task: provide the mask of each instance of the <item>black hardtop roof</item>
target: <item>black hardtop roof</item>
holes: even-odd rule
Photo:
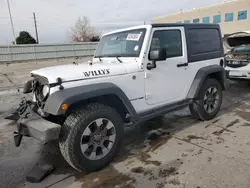
[[[151,24],[153,28],[154,27],[179,27],[194,28],[218,28],[220,27],[219,24],[211,24],[195,23],[164,23],[158,24],[158,23],[156,24]]]

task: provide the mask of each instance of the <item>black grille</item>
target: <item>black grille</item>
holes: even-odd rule
[[[234,61],[227,61],[227,66],[233,68],[237,68],[247,66],[250,62],[244,61],[237,61],[237,64],[233,62],[236,62]]]
[[[227,64],[227,66],[233,68],[237,68],[246,66],[247,65],[240,64],[236,65],[238,64]]]

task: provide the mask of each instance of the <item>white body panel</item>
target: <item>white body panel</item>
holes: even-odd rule
[[[68,81],[62,84],[65,89],[92,84],[109,82],[115,84],[124,92],[131,102],[137,112],[138,113],[186,99],[190,87],[199,69],[217,63],[219,66],[220,58],[190,63],[184,67],[177,67],[177,64],[187,63],[187,54],[185,33],[183,27],[154,28],[153,31],[151,25],[134,27],[116,31],[116,32],[134,29],[143,28],[147,29],[142,47],[141,52],[138,58],[130,58],[118,57],[123,62],[121,63],[115,58],[102,57],[100,62],[99,58],[93,58],[93,65],[91,65],[84,63],[77,65],[62,65],[54,67],[50,67],[32,71],[32,73],[48,78],[50,83],[55,83],[58,77],[62,77],[62,81]],[[182,41],[182,47],[183,55],[180,57],[171,58],[161,61],[156,62],[157,67],[151,70],[146,70],[147,63],[150,63],[148,56],[152,36],[154,31],[159,30],[169,30],[171,29],[177,29],[181,31]],[[109,73],[105,74],[92,74],[91,71],[100,70],[106,70],[107,68]],[[50,89],[50,94],[59,91],[59,85]],[[90,76],[85,76],[87,71]]]
[[[250,79],[250,64],[247,65],[243,67],[236,68],[226,67],[225,68],[226,71],[229,71],[229,78],[238,79]]]
[[[177,64],[183,63],[187,63],[186,41],[185,37],[184,28],[176,27],[169,28],[156,28],[152,30],[150,44],[152,41],[153,35],[155,31],[160,30],[180,30],[182,38],[182,47],[183,55],[179,57],[168,58],[164,61],[160,61],[156,62],[157,67],[151,70],[146,69],[147,64],[152,62],[147,58],[148,56],[145,57],[144,65],[145,75],[145,92],[147,97],[146,100],[147,104],[151,105],[164,103],[171,103],[175,101],[182,100],[184,96],[182,95],[188,86],[186,82],[188,78],[186,67],[177,67]],[[148,54],[150,49],[148,47],[147,54]],[[182,81],[185,80],[185,82]]]
[[[125,74],[127,73],[126,69],[123,64],[121,64],[116,60],[112,58],[113,59],[107,60],[104,61],[106,62],[93,63],[95,64],[90,65],[86,62],[87,63],[82,63],[77,65],[73,64],[69,65],[62,65],[44,68],[32,71],[31,73],[33,74],[42,75],[48,79],[49,83],[54,83],[56,82],[58,77],[62,78],[62,81],[71,81],[81,79],[97,78],[115,75],[120,75]],[[100,70],[99,72],[95,70]]]
[[[101,77],[93,79],[85,79],[77,81],[70,82],[66,82],[61,85],[63,85],[65,89],[80,86],[88,85],[98,83],[102,83],[109,82],[114,84],[121,88],[130,100],[133,100],[137,98],[144,97],[144,84],[143,86],[144,80],[144,74],[138,66],[135,62],[126,63],[126,62],[121,63],[117,62],[117,66],[121,66],[125,69],[133,70],[131,72],[123,75],[112,75],[112,71],[109,76],[105,77]],[[50,93],[51,94],[59,90],[59,86],[51,88]],[[136,79],[132,79],[135,75]],[[119,59],[123,60],[122,58]]]

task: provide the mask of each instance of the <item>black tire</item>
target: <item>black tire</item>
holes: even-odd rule
[[[209,120],[213,119],[217,115],[220,110],[221,105],[222,101],[222,88],[220,84],[217,80],[212,78],[209,78],[205,80],[199,92],[197,99],[195,99],[194,103],[190,105],[189,106],[190,111],[193,118],[201,120]],[[212,88],[216,88],[218,93],[218,100],[215,108],[210,113],[206,111],[205,107],[206,103],[204,99],[205,95],[209,88]]]
[[[89,104],[82,108],[74,110],[67,118],[65,122],[62,126],[61,133],[59,140],[59,146],[62,154],[66,161],[74,168],[79,171],[86,171],[91,172],[99,170],[103,168],[109,164],[113,159],[118,152],[118,150],[123,138],[123,131],[124,133],[123,123],[122,119],[116,110],[108,106],[100,104],[95,103],[93,104]],[[87,126],[98,118],[105,118],[111,121],[115,127],[116,135],[115,140],[112,147],[109,151],[103,158],[96,160],[91,160],[84,156],[81,150],[81,144],[82,135]]]

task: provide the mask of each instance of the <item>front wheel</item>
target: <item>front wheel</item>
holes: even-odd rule
[[[123,134],[123,124],[122,119],[115,109],[101,104],[90,104],[82,108],[76,110],[69,115],[62,127],[59,143],[60,149],[62,154],[66,160],[71,166],[79,171],[90,171],[88,172],[96,171],[103,168],[111,162],[118,150],[122,140]]]
[[[202,87],[201,88],[197,98],[194,102],[194,103],[189,106],[190,110],[191,113],[193,117],[202,120],[209,120],[214,118],[218,113],[220,109],[222,102],[222,88],[219,82],[215,79],[209,78],[210,79],[206,79]]]

